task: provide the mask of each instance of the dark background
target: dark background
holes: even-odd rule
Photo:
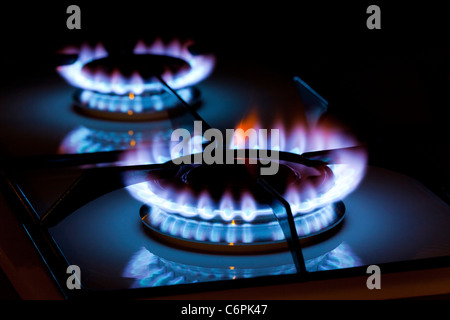
[[[449,36],[449,18],[442,2],[429,2],[418,4],[414,2],[360,1],[352,3],[315,1],[311,3],[302,1],[268,2],[221,1],[159,2],[155,1],[137,2],[86,2],[28,3],[18,1],[1,6],[1,32],[2,36],[0,85],[8,84],[34,73],[54,72],[56,50],[67,44],[89,41],[103,41],[108,51],[132,49],[139,38],[152,39],[156,36],[188,38],[194,39],[200,46],[230,60],[251,61],[278,68],[290,75],[299,75],[330,102],[329,113],[348,123],[369,146],[371,163],[404,172],[419,179],[448,201],[449,183],[450,179],[448,125],[450,61]],[[381,7],[381,30],[367,30],[366,25],[366,9],[372,3]],[[81,7],[81,30],[66,29],[67,8],[72,3]]]
[[[2,60],[2,71],[28,70],[45,67],[53,62],[52,53],[66,44],[88,41],[103,41],[109,50],[131,48],[135,45],[136,39],[147,38],[151,39],[156,36],[191,38],[216,53],[225,53],[236,59],[260,59],[266,63],[293,67],[305,64],[305,57],[310,65],[320,60],[337,60],[333,67],[351,67],[359,63],[368,63],[388,54],[419,55],[427,48],[448,46],[449,17],[444,7],[438,1],[419,5],[410,2],[374,1],[360,1],[341,3],[322,1],[279,1],[271,3],[235,1],[147,1],[143,2],[131,1],[116,2],[88,1],[61,1],[51,4],[43,2],[30,3],[16,1],[3,4],[1,8]],[[381,9],[382,30],[367,30],[366,25],[366,10],[369,4],[378,4]],[[81,30],[70,30],[66,29],[67,8],[72,3],[81,7]]]

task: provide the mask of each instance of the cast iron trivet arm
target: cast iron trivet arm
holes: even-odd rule
[[[166,91],[180,101],[183,106],[188,112],[192,114],[195,119],[195,120],[202,121],[203,125],[204,125],[206,130],[211,128],[211,126],[195,111],[193,107],[186,102],[178,93],[163,80],[161,76],[156,76],[156,77],[161,83]]]
[[[260,178],[256,181],[268,192],[269,192],[273,199],[271,206],[274,213],[282,229],[296,268],[298,273],[303,274],[307,272],[305,263],[300,242],[295,226],[294,220],[290,206],[288,202],[268,183],[262,178]]]
[[[40,221],[43,226],[50,227],[57,224],[78,209],[87,203],[109,192],[125,187],[123,174],[127,171],[130,175],[134,172],[141,173],[130,176],[129,184],[132,184],[146,181],[147,177],[146,173],[159,170],[172,170],[177,167],[171,162],[162,164],[144,165],[125,167],[107,167],[85,170],[83,174],[74,182],[43,216]]]

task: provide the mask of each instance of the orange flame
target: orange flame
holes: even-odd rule
[[[241,129],[245,131],[252,128],[252,129],[256,129],[259,125],[260,122],[258,114],[256,110],[252,110],[248,116],[241,120],[236,129]]]

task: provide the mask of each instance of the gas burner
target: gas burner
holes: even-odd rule
[[[160,111],[181,107],[182,101],[192,104],[199,102],[199,92],[191,87],[206,78],[213,70],[215,60],[213,56],[193,53],[190,49],[193,43],[174,40],[167,45],[158,38],[149,47],[142,41],[138,42],[132,53],[122,54],[109,54],[100,42],[93,48],[86,44],[78,49],[67,49],[65,53],[78,54],[77,60],[73,64],[58,66],[57,71],[70,84],[82,90],[75,95],[75,102],[78,109],[92,116],[118,120],[146,120],[159,118],[165,114]],[[166,92],[169,88],[170,94]]]
[[[162,84],[154,78],[161,77],[174,90],[192,86],[206,78],[212,72],[215,61],[213,55],[200,55],[192,53],[189,49],[193,43],[189,42],[182,43],[175,39],[167,45],[158,38],[149,47],[142,41],[138,42],[133,51],[133,55],[111,56],[100,43],[93,47],[86,44],[76,51],[78,58],[73,64],[60,66],[56,69],[67,82],[76,87],[91,91],[121,95],[131,93],[138,95],[150,91],[160,91],[164,89]]]
[[[149,176],[147,181],[130,187],[140,199],[147,198],[147,203],[141,209],[140,213],[143,223],[160,238],[178,245],[204,250],[257,252],[285,248],[284,235],[268,201],[271,197],[257,181],[261,178],[259,165],[244,164],[226,165],[209,165],[196,164],[182,166],[177,170],[160,172]],[[292,192],[305,203],[310,203],[331,191],[335,183],[335,179],[332,170],[327,166],[318,162],[314,165],[284,161],[280,161],[279,172],[273,176],[264,176],[265,180],[281,194],[288,194],[292,199]],[[337,225],[344,217],[345,208],[342,202],[332,202],[312,207],[306,210],[297,203],[291,202],[296,227],[299,238],[308,238],[324,232]]]
[[[269,157],[267,152],[260,152],[258,156],[250,156],[250,150],[269,148],[269,143],[263,144],[257,139],[248,139],[248,145],[240,131],[236,131],[224,153],[234,152],[234,164],[210,164],[202,163],[182,165],[173,169],[153,172],[136,183],[125,177],[127,189],[133,197],[145,205],[140,209],[141,221],[158,237],[181,246],[203,250],[255,252],[261,250],[279,249],[286,246],[285,235],[274,213],[273,204],[274,196],[266,189],[267,184],[280,195],[290,207],[298,236],[310,240],[338,225],[344,217],[345,207],[341,200],[355,189],[363,177],[366,163],[365,148],[355,147],[355,140],[336,126],[326,124],[307,130],[299,124],[288,131],[279,126],[279,141],[270,139],[270,150],[279,154],[278,160]],[[183,154],[170,154],[171,147],[154,146],[149,149],[143,149],[127,152],[122,160],[127,164],[161,164]],[[277,161],[278,171],[274,176],[261,175],[262,163]],[[196,135],[190,141],[190,155],[203,151],[195,149]],[[254,120],[251,127],[260,127],[259,120]],[[247,129],[247,120],[238,125]],[[238,159],[245,159],[244,164],[239,163]],[[241,151],[245,152],[244,158]]]

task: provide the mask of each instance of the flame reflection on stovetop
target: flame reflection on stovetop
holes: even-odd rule
[[[215,267],[202,267],[172,261],[158,256],[154,254],[143,246],[130,260],[123,273],[123,277],[135,279],[132,288],[162,286],[171,285],[212,281],[241,279],[262,276],[271,276],[287,274],[293,274],[297,272],[294,264],[286,264],[277,266],[248,268],[246,267],[225,266],[221,268]],[[309,272],[348,268],[359,266],[363,265],[362,261],[358,258],[347,243],[343,242],[332,250],[318,257],[306,261],[306,267]]]

